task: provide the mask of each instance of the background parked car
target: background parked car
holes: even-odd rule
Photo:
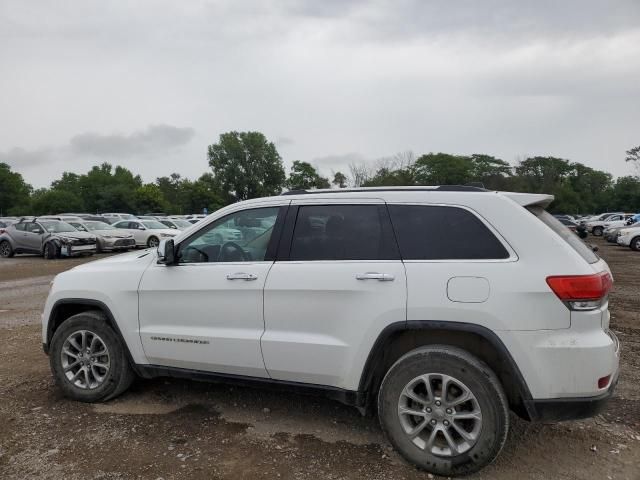
[[[122,220],[134,220],[138,218],[134,215],[126,213],[104,213],[100,215],[106,219],[108,223],[113,224]]]
[[[160,218],[159,221],[169,228],[179,230],[181,231],[191,227],[193,224],[185,220],[181,219]]]
[[[605,228],[605,225],[609,222],[617,221],[621,220],[625,221],[626,219],[631,218],[634,214],[617,213],[608,215],[603,219],[589,220],[586,224],[587,230],[595,236],[602,236]]]
[[[113,226],[119,229],[125,230],[132,234],[138,246],[155,247],[159,245],[160,240],[177,236],[180,232],[177,230],[169,228],[165,225],[156,220],[125,220],[114,223]]]
[[[0,257],[11,257],[17,253],[31,253],[45,256],[50,259],[62,256],[91,255],[96,251],[96,236],[86,232],[79,231],[67,223],[57,220],[50,220],[37,218],[32,220],[21,221],[8,226],[0,236]]]
[[[631,226],[620,229],[617,235],[617,243],[623,246],[627,246],[636,251],[640,251],[640,228],[637,226]]]
[[[636,214],[630,218],[620,221],[611,222],[607,222],[603,233],[603,237],[609,242],[616,243],[617,235],[620,230],[627,227],[632,226],[636,226],[640,225],[640,214]]]
[[[96,236],[97,240],[97,252],[123,250],[125,251],[136,247],[136,242],[133,235],[125,230],[119,229],[107,223],[98,221],[89,221],[75,222],[69,222],[72,226],[80,231],[88,232]]]

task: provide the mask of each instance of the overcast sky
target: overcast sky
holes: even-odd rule
[[[493,154],[513,163],[529,155],[555,155],[624,176],[633,170],[624,162],[625,150],[640,144],[640,0],[440,1],[405,0],[385,1],[240,1],[113,1],[1,0],[0,5],[0,162],[7,162],[35,186],[46,186],[63,171],[85,172],[92,165],[106,161],[128,167],[148,181],[175,171],[192,178],[208,170],[206,147],[228,130],[259,130],[275,143],[287,166],[296,159],[312,162],[327,176],[334,170],[348,171],[349,162],[371,161],[403,151]]]

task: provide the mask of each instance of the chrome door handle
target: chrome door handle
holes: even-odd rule
[[[367,273],[362,273],[356,274],[356,280],[367,280],[372,279],[370,280],[387,281],[392,281],[395,279],[394,275],[389,274],[385,273],[369,272],[365,272]]]
[[[248,281],[257,280],[258,276],[254,274],[239,272],[237,273],[229,274],[226,275],[227,280],[243,280]]]

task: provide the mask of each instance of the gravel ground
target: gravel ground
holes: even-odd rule
[[[138,380],[126,395],[105,404],[90,405],[73,402],[63,398],[53,384],[46,356],[42,353],[39,326],[40,315],[52,276],[89,259],[46,260],[22,255],[13,259],[0,259],[0,479],[115,479],[232,478],[417,479],[434,478],[405,463],[385,442],[375,418],[362,418],[356,410],[329,400],[247,388],[166,379]],[[605,413],[593,419],[557,424],[530,424],[513,417],[509,440],[497,462],[470,478],[498,480],[515,479],[619,479],[640,480],[640,254],[597,240],[603,257],[610,263],[616,282],[611,298],[612,326],[623,343],[621,382]]]

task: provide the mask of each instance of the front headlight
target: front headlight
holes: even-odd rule
[[[72,243],[74,239],[66,237],[58,237],[59,240],[64,244]]]
[[[170,235],[165,233],[160,233],[160,237],[163,238],[168,238],[173,236],[174,235]]]

